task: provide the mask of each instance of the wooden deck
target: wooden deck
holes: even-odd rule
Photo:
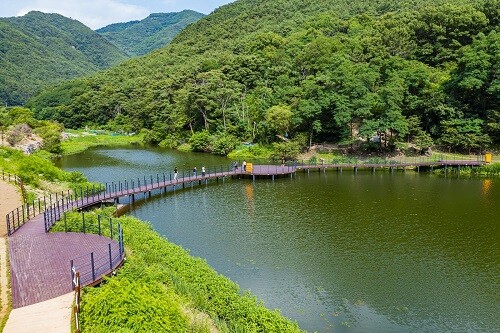
[[[72,291],[71,269],[70,260],[90,252],[106,254],[110,243],[116,244],[116,242],[106,237],[91,234],[75,233],[46,233],[44,228],[43,213],[30,220],[14,234],[10,236],[8,240],[10,261],[12,297],[13,309],[33,304],[57,297]]]
[[[21,226],[13,229],[9,237],[9,248],[13,305],[14,309],[60,296],[72,290],[70,261],[75,258],[91,252],[106,254],[110,243],[117,247],[117,242],[105,237],[96,235],[79,233],[47,233],[46,230],[56,221],[61,218],[64,211],[86,208],[113,199],[129,196],[133,201],[136,194],[150,195],[152,191],[173,188],[181,188],[189,184],[208,182],[211,178],[217,180],[229,177],[273,177],[281,175],[291,175],[299,170],[324,169],[335,169],[339,170],[351,168],[355,170],[359,168],[391,168],[447,167],[476,166],[485,164],[481,161],[436,161],[438,162],[414,163],[376,164],[325,164],[305,165],[297,163],[283,166],[271,165],[253,165],[251,170],[243,171],[241,167],[235,170],[206,172],[206,174],[190,175],[176,179],[169,179],[164,175],[149,176],[149,184],[146,177],[141,185],[140,178],[137,183],[127,181],[107,184],[106,190],[91,194],[82,198],[69,200],[64,198],[56,202],[43,213],[37,215]],[[131,186],[137,184],[141,186]]]

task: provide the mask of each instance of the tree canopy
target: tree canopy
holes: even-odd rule
[[[351,143],[358,141],[377,142],[379,149],[394,149],[398,143],[418,138],[420,149],[432,142],[441,143],[456,149],[475,149],[488,143],[499,144],[500,115],[498,71],[498,26],[500,11],[500,0],[435,0],[399,1],[387,0],[338,2],[319,0],[242,0],[222,7],[184,30],[168,46],[143,57],[131,60],[87,78],[79,79],[48,88],[29,102],[38,117],[57,120],[69,127],[106,124],[120,117],[127,117],[136,129],[147,128],[154,142],[171,141],[187,141],[195,132],[206,131],[210,134],[234,136],[241,140],[268,142],[281,141],[277,134],[293,139],[307,137],[309,142],[320,141]],[[449,144],[450,129],[458,127],[469,133],[465,128],[473,128],[472,143]]]

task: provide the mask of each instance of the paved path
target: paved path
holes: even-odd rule
[[[48,301],[42,302],[32,305],[12,310],[6,325],[3,330],[3,333],[31,333],[35,332],[60,333],[71,333],[71,315],[74,293],[69,293]]]

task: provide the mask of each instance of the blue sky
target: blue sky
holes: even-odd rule
[[[96,29],[112,23],[124,22],[143,19],[151,13],[164,12],[177,12],[186,9],[191,9],[206,14],[223,5],[235,1],[233,0],[0,0],[0,17],[4,17],[21,16],[32,10],[36,10],[48,13],[57,13],[78,20],[93,29]]]

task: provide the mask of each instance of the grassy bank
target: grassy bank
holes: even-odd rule
[[[114,218],[123,225],[127,259],[125,265],[118,271],[116,276],[107,280],[104,284],[96,288],[85,288],[82,300],[82,322],[83,332],[210,332],[210,327],[215,326],[218,332],[300,332],[298,326],[282,316],[278,311],[266,309],[264,305],[248,292],[242,292],[236,284],[218,273],[202,259],[193,257],[185,250],[171,243],[157,233],[146,223],[131,217]],[[81,220],[81,214],[72,213],[67,216],[67,226],[79,231]],[[97,213],[90,213],[85,216],[86,225],[91,225],[91,219],[97,220]],[[201,313],[208,315],[201,323],[193,319],[193,313]],[[64,230],[64,226],[61,222],[54,230]],[[109,214],[113,211],[108,209],[101,213]]]
[[[143,134],[133,135],[121,135],[107,131],[95,131],[73,130],[69,130],[65,132],[67,138],[61,143],[62,151],[62,155],[69,155],[82,152],[92,147],[101,146],[121,146],[135,144],[142,144],[143,140]]]

